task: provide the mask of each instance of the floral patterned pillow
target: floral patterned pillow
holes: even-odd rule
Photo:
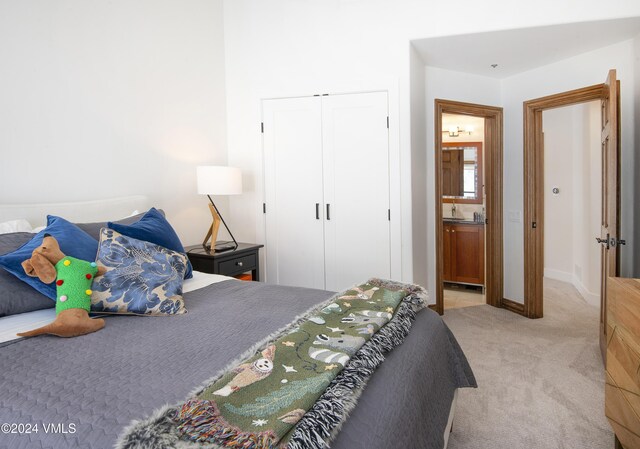
[[[186,313],[182,293],[183,280],[187,265],[187,259],[185,255],[151,243],[125,236],[111,229],[102,228],[100,232],[100,240],[97,259],[98,266],[106,267],[107,272],[94,280],[92,288],[91,307],[92,312],[123,314],[154,315],[170,315]]]

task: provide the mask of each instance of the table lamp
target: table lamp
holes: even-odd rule
[[[205,238],[203,242],[203,247],[209,251],[212,249],[216,252],[221,252],[236,249],[238,244],[211,197],[211,195],[233,195],[242,193],[242,179],[241,170],[237,168],[224,166],[197,166],[197,188],[199,194],[207,195],[210,201],[209,207],[213,220],[208,230]],[[216,243],[220,222],[222,222],[233,240],[233,242],[222,242]]]

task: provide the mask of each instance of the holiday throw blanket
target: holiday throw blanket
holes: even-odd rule
[[[409,331],[416,312],[425,305],[426,293],[422,287],[374,279],[335,296],[297,319],[275,335],[270,336],[194,392],[186,402],[161,410],[152,418],[132,425],[118,443],[121,448],[184,447],[190,442],[214,448],[275,449],[323,448],[334,436],[356,402],[370,375],[384,359],[383,355],[401,343]]]

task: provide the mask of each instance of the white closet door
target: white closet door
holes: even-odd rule
[[[389,203],[389,154],[387,118],[388,114],[387,92],[370,93],[326,96],[322,98],[325,212],[329,212],[325,222],[325,276],[327,289],[339,291],[372,277],[390,278],[390,224],[388,215]]]
[[[265,100],[263,106],[266,221],[266,263],[267,283],[324,289],[324,226],[323,221],[321,104],[319,96],[300,98]],[[316,204],[318,204],[318,215],[316,215]]]

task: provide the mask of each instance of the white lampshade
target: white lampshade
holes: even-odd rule
[[[237,168],[224,166],[197,166],[197,188],[199,194],[214,195],[233,195],[242,193],[242,177],[241,170]]]

